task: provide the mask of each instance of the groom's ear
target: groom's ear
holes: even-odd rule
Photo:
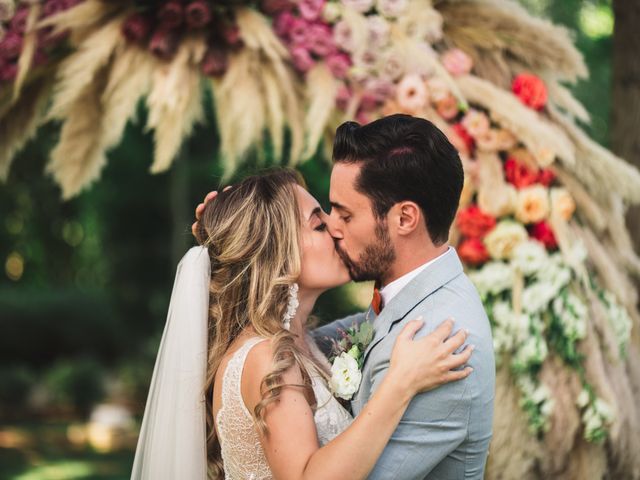
[[[396,204],[392,207],[393,223],[398,234],[403,236],[408,235],[415,231],[419,226],[423,224],[422,217],[422,212],[419,206],[415,202],[409,201],[403,201]]]

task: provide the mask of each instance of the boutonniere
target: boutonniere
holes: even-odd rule
[[[362,378],[362,371],[364,360],[364,352],[373,339],[374,331],[372,324],[367,321],[363,321],[359,326],[355,325],[351,328],[341,332],[343,338],[339,341],[333,341],[334,356],[332,358],[331,377],[329,381],[329,385],[332,392],[335,396],[345,400],[350,400],[358,389]]]

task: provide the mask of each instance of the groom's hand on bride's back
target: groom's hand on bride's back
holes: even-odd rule
[[[196,207],[195,211],[195,215],[196,221],[192,225],[191,229],[193,235],[199,243],[202,243],[203,239],[200,239],[198,235],[198,225],[207,203],[212,200],[218,195],[218,191],[210,191],[205,197],[202,203],[199,203]],[[223,189],[223,191],[227,191],[232,186],[228,186]]]

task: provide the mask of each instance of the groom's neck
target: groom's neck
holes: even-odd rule
[[[396,258],[391,266],[380,280],[381,285],[385,286],[446,252],[449,246],[448,243],[438,246],[429,243],[428,245],[416,245],[404,244],[396,246]]]

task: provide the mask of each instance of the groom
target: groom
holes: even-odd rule
[[[355,281],[374,280],[377,286],[370,310],[317,328],[312,334],[327,354],[330,338],[338,338],[339,331],[367,319],[373,323],[375,336],[365,353],[361,385],[351,402],[354,416],[360,412],[387,372],[394,342],[404,324],[421,314],[426,324],[416,337],[429,334],[447,316],[455,319],[454,331],[462,327],[469,330],[467,342],[476,346],[469,364],[475,371],[464,380],[447,384],[414,398],[371,474],[369,479],[482,479],[492,432],[495,369],[490,326],[477,291],[465,274],[456,251],[447,244],[450,227],[455,217],[463,184],[463,172],[458,153],[440,130],[426,120],[405,115],[392,115],[362,126],[354,122],[347,122],[338,128],[334,145],[330,191],[331,213],[327,222],[337,248]]]
[[[392,115],[362,126],[354,122],[346,122],[338,128],[334,145],[330,193],[331,210],[327,223],[337,249],[355,281],[375,280],[377,287],[369,311],[335,321],[311,332],[319,345],[329,355],[331,338],[340,339],[340,331],[367,320],[372,322],[376,334],[365,352],[361,384],[351,403],[354,416],[360,412],[387,372],[394,342],[405,323],[419,316],[425,318],[425,325],[416,337],[427,335],[448,317],[455,319],[454,331],[464,327],[469,331],[467,342],[476,346],[468,364],[475,370],[467,378],[415,396],[368,479],[437,480],[482,479],[492,433],[495,368],[490,326],[477,291],[465,274],[455,249],[447,245],[449,231],[457,210],[463,183],[463,170],[458,154],[445,135],[429,121],[405,115]],[[205,200],[213,199],[213,191]]]

